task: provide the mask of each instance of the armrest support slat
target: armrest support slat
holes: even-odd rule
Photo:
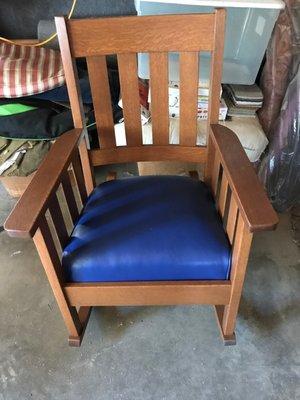
[[[278,222],[278,217],[273,208],[247,156],[236,135],[229,128],[214,123],[211,127],[211,136],[217,153],[228,180],[231,190],[234,192],[238,207],[243,216],[246,224],[251,232],[274,229]]]
[[[68,168],[78,144],[82,137],[83,133],[83,129],[74,129],[60,136],[53,145],[24,193],[17,203],[3,226],[10,236],[21,237],[33,237],[38,225],[38,220],[41,213],[46,212],[48,201],[51,195],[58,187],[60,183],[60,177]]]

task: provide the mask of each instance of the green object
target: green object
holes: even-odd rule
[[[36,109],[37,107],[30,106],[18,103],[12,103],[10,104],[1,105],[0,108],[0,116],[5,116],[17,114],[25,112]]]

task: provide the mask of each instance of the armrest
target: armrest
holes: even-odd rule
[[[271,230],[275,228],[278,222],[278,217],[273,208],[267,196],[263,187],[259,181],[257,176],[236,134],[226,127],[214,123],[210,128],[212,141],[220,159],[220,162],[226,174],[230,188],[234,193],[237,204],[245,222],[251,232],[266,230]]]
[[[52,193],[57,190],[60,181],[60,177],[68,168],[75,150],[76,150],[83,133],[82,129],[74,129],[60,136],[53,145],[24,193],[17,203],[3,226],[10,236],[19,237],[32,237],[37,229],[38,221],[40,214],[46,212],[47,203]]]

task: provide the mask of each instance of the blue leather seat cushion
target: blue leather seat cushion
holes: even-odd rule
[[[209,190],[205,184],[187,177],[177,176],[145,176],[109,181],[97,186],[90,196],[81,214],[63,254],[63,265],[66,275],[66,280],[70,282],[148,281],[167,280],[227,280],[229,274],[231,254],[231,248],[220,218],[215,208],[214,202]]]

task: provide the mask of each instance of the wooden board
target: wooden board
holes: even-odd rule
[[[64,285],[64,290],[71,305],[77,306],[94,305],[92,306],[125,305],[164,305],[187,304],[228,304],[231,288],[230,281],[176,281],[166,282],[161,282],[126,282],[122,283],[114,282],[110,283],[78,284],[72,283]]]
[[[180,63],[180,136],[180,144],[186,146],[196,146],[197,136],[197,126],[198,104],[198,85],[199,77],[198,73],[199,63],[199,56],[198,52],[181,52],[179,57]]]
[[[111,148],[116,146],[115,138],[113,115],[112,111],[111,98],[108,75],[106,61],[106,56],[94,56],[92,57],[87,57],[87,63],[92,94],[94,110],[97,127],[100,148]]]
[[[176,145],[162,146],[143,145],[145,146],[131,147],[127,147],[125,146],[119,147],[114,150],[91,150],[91,161],[94,166],[118,163],[136,162],[143,161],[176,161],[191,162],[204,163],[206,159],[206,147],[187,147]]]
[[[168,58],[168,54],[166,53],[157,52],[157,53],[150,53],[150,78],[151,100],[151,116],[153,140],[153,144],[158,145],[169,145],[169,109],[168,86],[169,81]]]
[[[250,231],[257,231],[261,230],[274,229],[278,222],[278,217],[270,203],[263,187],[259,181],[257,176],[249,160],[236,135],[229,129],[223,126],[217,124],[211,126],[212,131],[211,136],[215,146],[223,168],[225,172],[231,189],[234,193],[238,207]]]
[[[209,51],[213,49],[214,27],[214,14],[187,14],[185,15],[137,16],[133,16],[118,18],[76,19],[68,20],[67,25],[72,53],[74,57],[81,57],[99,55],[130,53],[161,51]]]

